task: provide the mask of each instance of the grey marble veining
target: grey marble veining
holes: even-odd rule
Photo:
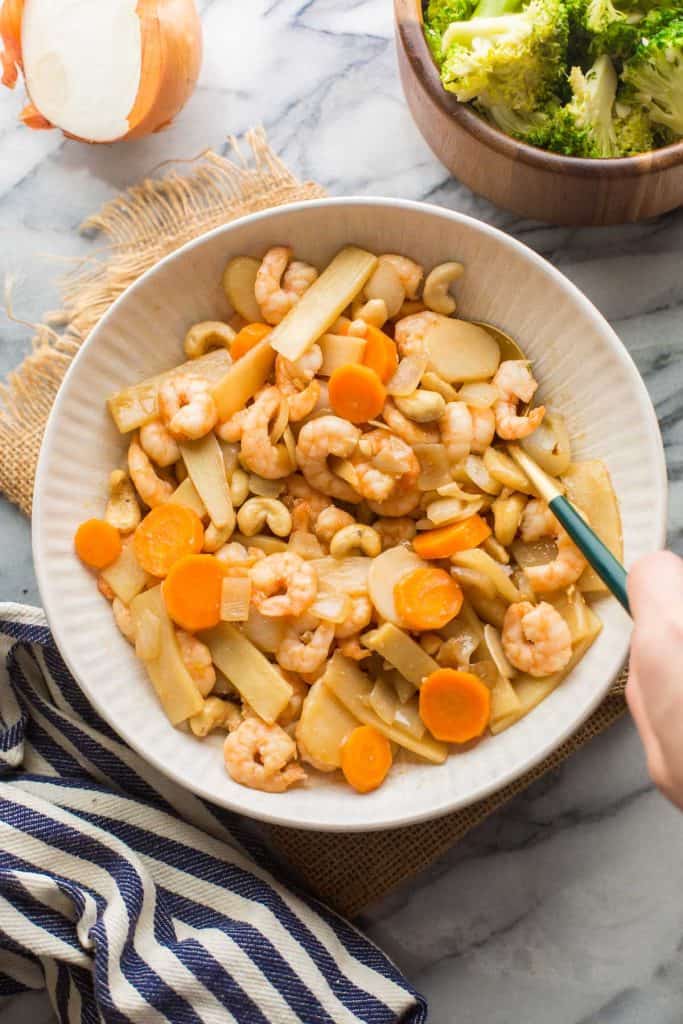
[[[173,157],[189,158],[208,146],[227,153],[226,137],[263,122],[274,147],[300,176],[315,178],[334,194],[382,194],[424,199],[483,218],[511,233],[550,260],[582,288],[615,327],[645,379],[662,425],[671,482],[670,543],[683,552],[683,211],[643,225],[579,230],[538,225],[497,209],[453,181],[428,150],[406,111],[397,77],[390,0],[202,0],[207,45],[200,86],[182,116],[167,133],[134,143],[89,149],[50,133],[31,133],[15,123],[24,98],[18,93],[0,95],[0,275],[13,275],[15,314],[30,322],[58,304],[57,278],[66,261],[91,251],[94,243],[77,235],[79,222],[108,198]],[[683,819],[652,790],[634,729],[626,719],[472,833],[429,870],[370,910],[361,922],[431,1001],[431,1020],[440,1024],[681,1024],[683,1014]],[[27,523],[5,503],[0,503],[0,600],[37,601]],[[0,320],[0,372],[12,368],[26,349],[30,333],[25,327]],[[33,996],[2,1009],[2,1024],[51,1019],[45,999]]]

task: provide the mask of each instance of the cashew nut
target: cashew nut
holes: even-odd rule
[[[249,475],[243,470],[236,467],[231,476],[229,485],[232,504],[236,508],[242,505],[247,499],[249,495]]]
[[[401,413],[409,419],[420,423],[433,421],[439,419],[444,413],[446,406],[446,402],[442,395],[435,391],[418,389],[409,396],[394,396],[395,404]]]
[[[426,280],[423,291],[423,301],[428,308],[437,313],[448,316],[453,314],[456,309],[456,301],[449,292],[450,286],[464,274],[464,268],[462,264],[455,262],[447,262],[437,266],[431,271]]]
[[[218,552],[228,541],[234,530],[234,522],[221,528],[217,528],[211,521],[205,530],[203,550],[210,553]]]
[[[397,272],[391,264],[386,262],[380,262],[364,287],[364,295],[367,300],[382,299],[386,306],[388,317],[392,318],[397,314],[405,299],[405,291]]]
[[[210,696],[206,699],[200,712],[190,718],[189,722],[191,730],[197,737],[204,738],[215,729],[222,728],[228,731],[235,730],[242,720],[239,708],[234,703]]]
[[[196,359],[206,354],[210,349],[223,348],[229,349],[237,333],[228,324],[216,321],[204,321],[196,324],[188,330],[184,342],[184,351],[189,359]]]
[[[324,543],[329,544],[335,534],[346,527],[355,525],[356,521],[348,512],[333,505],[331,505],[320,512],[313,525],[313,530],[318,540]]]
[[[266,479],[253,473],[249,474],[249,487],[252,494],[258,497],[275,498],[279,497],[283,490],[285,485],[283,479],[272,480]]]
[[[454,401],[458,400],[458,393],[455,388],[436,373],[432,371],[426,371],[423,375],[421,383],[426,389],[438,392],[448,402]]]
[[[352,305],[352,315],[354,321],[358,319],[363,320],[366,324],[370,324],[379,328],[383,327],[389,317],[386,303],[383,298],[377,298],[364,301],[356,299]]]
[[[266,524],[275,536],[284,537],[290,534],[292,527],[292,521],[290,512],[282,502],[274,498],[255,497],[247,500],[238,511],[237,519],[240,532],[246,537],[255,536]]]
[[[121,533],[126,534],[135,530],[141,520],[141,514],[134,486],[123,470],[115,470],[110,474],[109,485],[110,496],[106,508],[105,519]]]
[[[355,549],[359,549],[369,557],[375,557],[380,553],[382,546],[379,534],[371,527],[355,523],[336,532],[330,543],[330,554],[336,558],[342,558],[347,556]]]

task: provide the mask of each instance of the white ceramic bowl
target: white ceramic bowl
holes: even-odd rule
[[[73,534],[80,520],[103,512],[109,471],[123,460],[125,445],[106,412],[105,401],[111,393],[178,363],[182,358],[181,341],[189,325],[227,313],[220,282],[227,259],[240,253],[259,255],[272,244],[292,244],[298,256],[321,267],[349,241],[377,252],[402,251],[429,267],[450,258],[464,262],[467,271],[458,286],[459,312],[463,317],[492,322],[513,335],[535,363],[543,397],[568,417],[576,457],[602,457],[609,467],[623,516],[626,565],[664,543],[667,478],[657,421],[645,387],[624,347],[598,312],[557,270],[523,245],[483,223],[444,209],[391,199],[329,199],[270,210],[222,227],[192,242],[147,273],[116,302],[82,348],[60,390],[46,432],[37,475],[33,525],[34,558],[43,604],[60,650],[88,698],[114,729],[157,768],[203,797],[250,816],[296,827],[342,831],[395,827],[446,813],[483,797],[527,771],[567,738],[599,703],[626,658],[630,621],[613,598],[598,602],[604,633],[563,685],[518,725],[437,767],[407,764],[395,770],[382,788],[363,798],[330,779],[277,796],[238,787],[224,772],[219,737],[201,742],[169,725],[132,650],[115,629],[108,604],[98,595],[93,578],[73,555]]]

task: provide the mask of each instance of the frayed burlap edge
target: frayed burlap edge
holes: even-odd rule
[[[244,158],[234,140],[230,160],[209,150],[193,161],[186,176],[174,170],[159,178],[148,179],[112,200],[82,225],[85,232],[102,235],[107,243],[96,255],[79,261],[62,282],[63,309],[56,319],[64,326],[60,335],[46,324],[37,326],[30,354],[0,388],[0,490],[26,513],[30,515],[35,469],[45,425],[61,381],[79,347],[116,298],[143,273],[174,250],[212,228],[254,212],[297,201],[323,197],[324,189],[312,182],[300,182],[271,151],[261,130],[252,130],[246,137],[247,154]]]
[[[0,388],[0,489],[26,513],[30,515],[35,468],[46,421],[62,380],[78,348],[115,299],[139,276],[171,252],[206,231],[244,215],[291,202],[322,197],[325,191],[313,182],[300,183],[269,149],[261,130],[247,135],[248,156],[244,159],[234,143],[231,160],[208,151],[192,162],[186,176],[174,170],[162,177],[147,180],[109,202],[83,225],[84,230],[103,236],[107,244],[97,255],[78,262],[63,282],[63,311],[48,320],[63,325],[59,335],[48,322],[35,327],[31,352]],[[615,722],[625,709],[622,678],[601,706],[571,740],[531,772],[489,798],[449,816],[404,829],[367,834],[324,834],[280,828],[271,829],[273,843],[289,862],[295,873],[310,889],[341,912],[353,916],[401,882],[417,873],[502,805]]]

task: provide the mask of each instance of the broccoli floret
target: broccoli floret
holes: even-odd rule
[[[602,55],[595,62],[592,68],[585,73],[578,67],[572,68],[569,78],[573,98],[551,118],[546,145],[550,150],[572,156],[599,158],[618,157],[619,151],[614,121],[617,78],[613,64],[607,55]]]
[[[442,68],[442,80],[446,89],[454,93],[463,102],[479,97],[488,106],[505,106],[518,111],[532,111],[554,92],[563,73],[568,31],[566,11],[561,0],[531,0],[527,7],[518,13],[469,20],[451,24],[444,35],[443,47],[446,54]]]
[[[430,0],[425,13],[425,35],[435,61],[439,64],[443,61],[443,55],[441,41],[444,32],[453,21],[467,20],[472,15],[475,5],[475,0]]]
[[[589,36],[588,49],[591,55],[609,54],[613,59],[628,57],[637,46],[639,38],[638,18],[631,19],[624,13],[616,8],[612,0],[588,0],[585,12],[585,28]]]
[[[530,145],[546,149],[550,135],[552,120],[555,111],[552,106],[542,111],[519,112],[505,106],[497,105],[489,107],[482,103],[477,103],[477,109],[498,127],[501,131]],[[559,107],[559,103],[555,100],[555,108]]]
[[[655,145],[652,128],[648,115],[641,107],[632,107],[618,101],[615,107],[616,115],[614,125],[618,151],[620,156],[629,156],[651,151]]]
[[[667,129],[674,138],[683,136],[683,18],[671,22],[668,26],[649,38],[644,38],[632,57],[625,63],[622,75],[626,88],[626,95],[644,107],[653,125]]]

